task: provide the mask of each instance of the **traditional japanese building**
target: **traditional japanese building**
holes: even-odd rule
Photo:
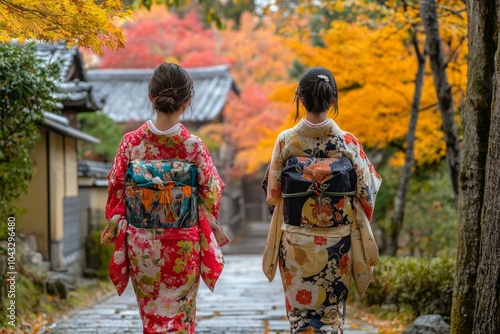
[[[102,111],[117,123],[124,123],[131,120],[141,122],[154,118],[154,112],[148,97],[148,85],[154,69],[94,69],[88,71],[87,75],[94,88],[99,99],[105,100]],[[222,112],[230,92],[238,93],[235,83],[230,75],[228,65],[199,68],[186,68],[194,82],[194,97],[191,103],[191,107],[184,113],[181,120],[185,126],[192,130],[211,122],[222,122]]]
[[[65,43],[51,44],[38,42],[35,46],[36,55],[45,62],[61,62],[60,80],[62,91],[60,97],[62,102],[60,115],[50,112],[44,112],[44,121],[39,124],[41,139],[33,148],[31,156],[35,175],[30,182],[28,192],[20,197],[18,205],[27,212],[20,216],[18,228],[20,233],[33,236],[36,241],[36,251],[41,253],[44,261],[48,262],[51,269],[57,269],[77,263],[83,256],[83,239],[81,231],[79,187],[78,186],[78,164],[77,141],[82,140],[97,144],[100,140],[76,129],[76,113],[99,110],[102,106],[101,102],[95,97],[92,85],[86,79],[80,54],[77,48],[68,49]]]

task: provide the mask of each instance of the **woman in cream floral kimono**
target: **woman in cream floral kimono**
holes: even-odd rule
[[[300,103],[306,108],[306,118],[301,120],[296,126],[280,133],[276,141],[270,164],[263,183],[268,205],[273,215],[263,260],[263,270],[270,281],[274,278],[276,268],[279,267],[284,290],[287,315],[290,322],[291,333],[314,333],[341,334],[343,330],[350,281],[352,276],[358,293],[361,297],[370,281],[373,267],[378,262],[378,248],[374,241],[369,222],[372,218],[376,195],[382,180],[373,167],[355,136],[341,130],[333,120],[327,117],[327,113],[332,107],[337,114],[337,87],[331,72],[321,67],[314,67],[307,70],[301,77],[296,91],[297,115]],[[351,196],[344,196],[333,205],[324,207],[323,202],[308,201],[303,205],[284,205],[284,187],[293,188],[293,182],[285,181],[285,168],[290,157],[305,164],[304,170],[305,178],[313,179],[329,166],[320,164],[308,165],[307,158],[312,156],[322,158],[344,159],[353,170]],[[317,191],[321,189],[324,179],[315,180]],[[318,201],[331,200],[320,196]]]
[[[155,122],[149,121],[136,130],[125,134],[119,146],[112,170],[108,176],[109,183],[108,196],[105,213],[108,224],[102,235],[102,243],[115,243],[115,250],[110,266],[110,276],[119,294],[123,293],[130,277],[136,294],[145,333],[194,333],[195,325],[196,296],[199,285],[200,276],[212,291],[223,267],[223,260],[220,246],[227,244],[229,240],[217,222],[221,195],[224,185],[215,167],[209,152],[200,138],[190,134],[186,128],[179,122],[179,118],[188,106],[193,93],[193,82],[187,72],[178,65],[163,63],[155,69],[149,84],[149,97],[157,116]],[[125,176],[131,161],[136,159],[145,160],[156,160],[177,159],[197,165],[197,181],[198,223],[191,227],[165,228],[146,227],[126,221],[125,186]]]

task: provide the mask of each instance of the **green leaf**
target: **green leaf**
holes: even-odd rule
[[[221,28],[222,30],[224,26],[220,18],[217,16],[216,18],[215,16],[215,21],[217,29],[221,30]]]
[[[57,106],[60,101],[54,97],[58,86],[60,63],[46,64],[35,56],[33,44],[10,44],[0,44],[0,105],[0,153],[0,173],[2,181],[0,185],[0,200],[2,204],[0,208],[0,216],[2,217],[21,212],[22,208],[16,207],[13,203],[18,199],[20,195],[26,192],[33,173],[30,151],[40,137],[37,125],[43,118],[43,111],[56,111]],[[2,226],[7,221],[3,220],[0,223],[0,239],[5,230]]]
[[[152,5],[152,1],[150,0],[141,0],[141,4],[149,10],[150,10]]]

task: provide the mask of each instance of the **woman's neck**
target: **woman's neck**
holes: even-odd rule
[[[324,122],[327,118],[327,111],[323,111],[325,112],[317,113],[307,112],[306,116],[306,120],[310,122],[311,123],[316,124]]]
[[[160,131],[166,131],[170,129],[179,123],[181,113],[166,114],[161,112],[157,112],[156,115],[156,119],[154,122],[155,127]]]

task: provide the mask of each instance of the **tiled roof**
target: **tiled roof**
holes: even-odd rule
[[[78,163],[78,175],[85,177],[93,177],[103,179],[105,179],[112,168],[113,164],[111,163],[103,162],[88,160],[80,160]]]
[[[49,112],[43,112],[44,118],[42,126],[51,130],[62,134],[68,136],[96,144],[100,144],[100,140],[90,135],[78,130],[74,128],[69,125],[69,121],[66,117]]]
[[[37,42],[35,45],[35,52],[38,58],[47,63],[58,61],[62,63],[60,78],[63,94],[58,96],[62,99],[64,107],[71,110],[80,111],[94,111],[102,109],[102,101],[96,97],[92,86],[87,80],[83,66],[83,61],[80,53],[77,47],[68,49],[65,43],[49,43]]]
[[[154,69],[96,69],[87,71],[87,77],[94,87],[96,93],[100,99],[106,99],[102,111],[116,122],[125,122],[129,120],[143,121],[154,117],[154,112],[148,97],[148,84]],[[226,101],[228,93],[232,89],[237,92],[226,65],[210,67],[186,69],[193,79],[195,92],[192,107],[187,109],[183,116],[184,121],[201,123],[216,119],[220,114]]]
[[[69,49],[67,48],[66,43],[55,43],[35,42],[35,53],[39,59],[43,60],[46,63],[51,63],[57,61],[62,64],[61,69],[60,75],[61,83],[73,79],[70,77],[74,76],[69,72],[75,60],[80,57],[78,50],[76,47]],[[77,78],[83,80],[85,78]]]

